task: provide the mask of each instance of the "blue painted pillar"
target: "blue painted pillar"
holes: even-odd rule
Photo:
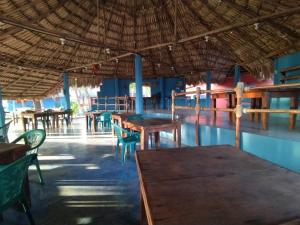
[[[276,86],[276,84],[280,84],[280,75],[279,62],[278,58],[275,58],[274,61],[274,75],[273,82]]]
[[[115,92],[115,96],[119,96],[119,82],[117,77],[115,77],[114,80]]]
[[[161,109],[165,109],[165,78],[163,77],[161,77],[159,78],[160,90],[161,97],[160,102],[160,107]]]
[[[2,91],[0,86],[0,127],[4,126],[5,124],[5,114],[3,106],[2,95]]]
[[[236,64],[234,68],[234,86],[236,86],[238,82],[242,81],[241,80],[240,65]]]
[[[211,78],[212,74],[210,70],[208,71],[207,71],[206,86],[206,90],[211,90]],[[210,107],[211,103],[210,95],[211,97],[210,93],[206,93],[207,108],[208,107]]]
[[[142,114],[143,112],[143,100],[142,85],[143,81],[142,66],[142,58],[140,55],[136,54],[135,57],[135,74],[136,92],[136,99],[135,103],[136,111],[137,114]]]
[[[64,86],[63,90],[65,98],[66,104],[66,109],[71,109],[70,97],[69,86],[69,76],[68,72],[64,72],[63,76]]]

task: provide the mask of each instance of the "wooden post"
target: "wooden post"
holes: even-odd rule
[[[200,129],[199,125],[200,109],[200,94],[201,92],[200,87],[197,87],[196,90],[196,103],[195,107],[196,115],[195,130],[196,140],[196,145],[200,146],[199,127]]]
[[[291,114],[290,112],[289,119],[289,128],[290,130],[295,129],[296,122],[296,118],[297,114]],[[290,109],[298,109],[298,104],[299,106],[298,100],[299,96],[297,95],[291,98],[290,106]]]
[[[107,98],[108,100],[107,95],[104,100],[105,100],[105,111],[107,111]]]
[[[238,82],[236,88],[235,87],[236,99],[237,99],[236,104],[235,110],[236,118],[236,138],[235,143],[237,148],[241,148],[241,136],[240,125],[242,113],[242,98],[243,94],[244,84],[243,82]]]
[[[172,120],[175,120],[175,92],[176,91],[172,90],[172,107],[171,105],[172,109]]]
[[[125,109],[128,114],[128,107],[129,109],[128,104],[128,97],[129,96],[125,95]]]

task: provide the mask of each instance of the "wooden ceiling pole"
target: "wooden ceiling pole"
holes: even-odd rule
[[[29,30],[33,32],[37,32],[46,35],[59,38],[63,38],[69,41],[75,42],[86,45],[95,47],[106,48],[110,48],[111,50],[115,50],[127,52],[132,52],[132,50],[130,50],[113,46],[106,45],[98,42],[92,39],[85,39],[69,35],[64,34],[56,31],[51,31],[41,27],[35,25],[31,25],[24,22],[21,22],[11,19],[5,17],[0,15],[0,21],[3,23],[22,28],[22,29]]]
[[[249,26],[257,22],[261,22],[266,20],[278,18],[294,14],[300,12],[300,6],[278,12],[265,15],[254,18],[249,20],[245,22],[239,22],[222,27],[211,30],[185,38],[180,39],[176,42],[178,43],[182,43],[194,40],[201,38],[203,38],[206,36],[211,36],[230,31],[240,27],[247,26]],[[151,49],[155,49],[168,46],[174,44],[173,42],[167,42],[165,43],[161,43],[141,48],[137,49],[136,53],[137,52],[141,52],[146,51]],[[133,52],[129,52],[123,54],[116,57],[113,57],[107,60],[107,61],[111,61],[117,58],[121,58],[129,56],[135,53]],[[102,62],[95,62],[89,64],[71,68],[67,69],[69,70],[76,69],[95,64]],[[0,20],[1,22],[1,17]]]

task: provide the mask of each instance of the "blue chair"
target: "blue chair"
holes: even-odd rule
[[[97,121],[101,123],[100,124],[101,129],[106,128],[106,127],[110,129],[111,129],[111,127],[112,113],[110,112],[104,112],[98,119],[97,117]]]
[[[33,155],[28,155],[10,164],[6,165],[1,165],[0,168],[0,218],[2,213],[10,207],[16,205],[14,204],[20,203],[23,209],[26,214],[31,225],[35,224],[32,216],[29,209],[24,191],[24,185],[25,179],[28,173],[28,168],[32,159]]]
[[[113,124],[115,132],[117,136],[116,154],[116,158],[118,158],[119,146],[121,143],[122,147],[122,153],[121,157],[122,163],[124,163],[126,159],[126,152],[129,145],[130,148],[130,153],[136,150],[136,145],[139,141],[138,137],[135,135],[122,128],[118,125],[117,124]],[[123,137],[123,134],[126,134],[126,137]]]

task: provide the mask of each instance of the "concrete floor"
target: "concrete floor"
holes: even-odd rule
[[[109,132],[90,133],[85,131],[84,119],[80,119],[73,122],[72,126],[68,128],[64,127],[59,129],[49,131],[47,138],[44,144],[40,149],[40,154],[39,158],[43,175],[46,183],[43,187],[38,182],[37,175],[34,167],[30,168],[30,176],[29,174],[32,203],[32,213],[37,225],[74,225],[78,224],[101,225],[132,225],[139,224],[140,209],[139,190],[139,183],[134,156],[132,155],[123,166],[119,160],[115,159],[113,146],[116,140]],[[4,220],[3,225],[19,225],[28,224],[26,216],[12,208],[4,213]],[[21,128],[12,126],[9,133],[10,140],[12,140],[22,132]],[[162,146],[173,146],[172,142],[162,139]]]

